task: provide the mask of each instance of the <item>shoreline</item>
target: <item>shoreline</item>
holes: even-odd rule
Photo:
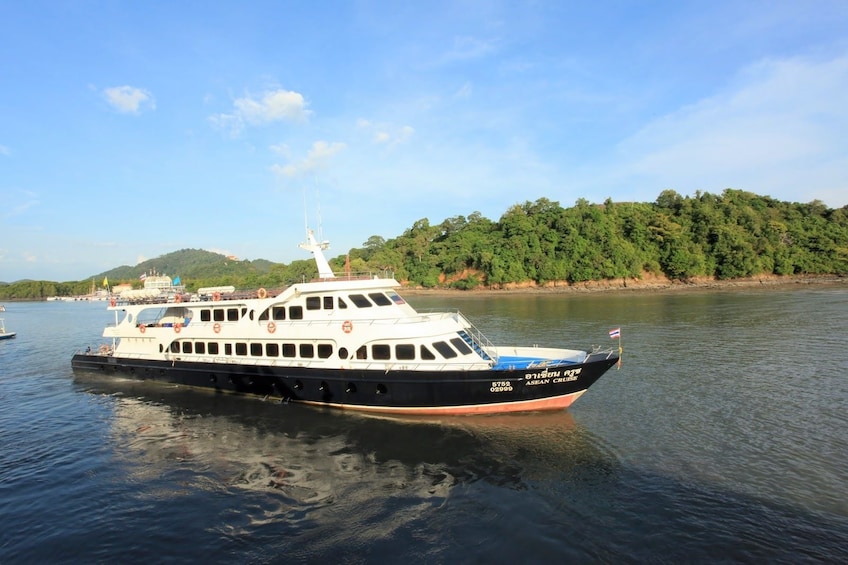
[[[511,284],[501,288],[483,287],[467,290],[444,288],[401,287],[400,292],[411,295],[441,295],[462,296],[512,294],[575,294],[598,293],[656,293],[702,291],[745,290],[764,288],[787,289],[799,287],[822,286],[831,287],[848,286],[848,277],[833,275],[794,275],[788,276],[765,275],[747,278],[722,280],[705,278],[687,281],[674,281],[659,277],[652,277],[644,279],[620,279],[600,281],[589,281],[573,284],[564,282],[552,283],[540,286],[534,283]]]

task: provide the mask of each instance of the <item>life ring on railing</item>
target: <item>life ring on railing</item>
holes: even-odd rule
[[[141,334],[145,333],[146,329],[146,327],[144,324],[140,324],[139,326],[139,330]]]
[[[221,329],[221,324],[217,322],[213,325],[213,329],[214,333],[220,333]]]
[[[265,288],[259,288],[258,291],[258,298],[263,299],[267,297],[267,292]]]
[[[182,295],[180,294],[176,294],[174,298],[174,302],[177,303],[181,303],[182,301]]]
[[[345,320],[342,325],[342,329],[344,333],[348,333],[352,332],[353,328],[353,326],[352,321],[348,320]]]
[[[181,323],[177,323],[173,325],[175,333],[180,333],[181,329],[182,329],[182,325]]]
[[[110,300],[110,305],[111,307],[115,307],[116,305],[116,299],[112,298]]]
[[[270,333],[274,333],[276,330],[276,326],[275,322],[272,321],[268,323],[267,328],[268,332]]]
[[[216,291],[216,292],[213,293],[212,297],[213,301],[220,301],[221,299],[221,293]]]

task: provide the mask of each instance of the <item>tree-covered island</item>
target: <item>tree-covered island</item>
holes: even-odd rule
[[[515,286],[571,286],[594,281],[638,281],[649,277],[676,281],[730,280],[760,276],[848,275],[848,206],[833,210],[817,200],[809,203],[789,203],[731,188],[720,195],[700,192],[689,198],[667,189],[652,203],[612,202],[593,204],[582,198],[569,209],[545,198],[512,206],[495,222],[476,213],[448,218],[437,224],[421,218],[402,234],[389,240],[375,234],[360,247],[329,261],[336,271],[393,272],[396,279],[413,288],[497,289]],[[92,282],[107,277],[112,284],[123,282],[140,286],[139,274],[151,269],[180,276],[189,291],[208,286],[232,285],[239,289],[280,287],[317,275],[312,260],[298,260],[286,265],[263,260],[233,261],[205,250],[181,250],[132,267],[122,266],[77,282],[22,281],[0,284],[0,300],[37,300],[52,296],[71,296],[89,293]]]

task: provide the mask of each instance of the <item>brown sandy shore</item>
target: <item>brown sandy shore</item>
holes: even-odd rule
[[[532,282],[510,284],[502,287],[481,287],[471,290],[461,290],[445,288],[426,289],[421,287],[403,287],[401,293],[412,295],[448,295],[459,296],[513,294],[550,294],[565,293],[570,294],[606,292],[673,292],[738,290],[771,288],[778,289],[808,288],[814,286],[848,288],[848,277],[833,275],[813,275],[791,276],[762,275],[755,277],[725,280],[709,278],[691,279],[687,281],[671,280],[664,277],[648,276],[638,279],[621,279],[583,282],[574,284],[564,282],[548,283],[542,286]]]

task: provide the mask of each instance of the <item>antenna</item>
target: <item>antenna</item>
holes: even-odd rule
[[[313,169],[312,176],[313,184],[316,202],[317,226],[317,238],[321,241],[323,238],[323,234],[322,221],[321,210],[320,189],[316,173]]]

